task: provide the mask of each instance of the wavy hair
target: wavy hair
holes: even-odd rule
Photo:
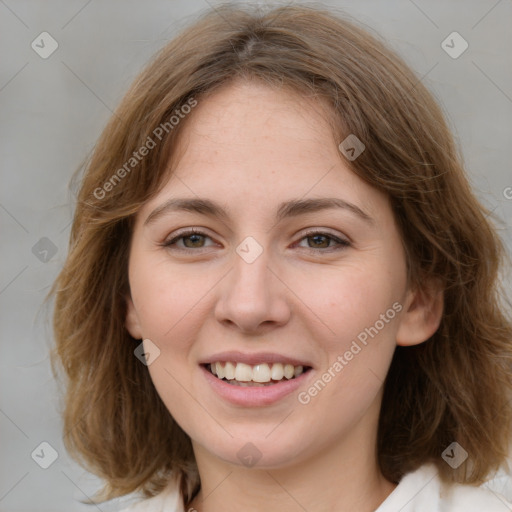
[[[499,287],[498,273],[505,253],[486,211],[471,191],[452,135],[436,101],[407,65],[378,38],[347,18],[321,8],[306,6],[282,7],[264,11],[248,7],[224,5],[206,13],[162,49],[136,79],[102,133],[89,160],[84,164],[71,232],[68,257],[49,295],[55,298],[52,367],[56,377],[65,379],[63,413],[65,446],[71,455],[107,483],[95,499],[102,501],[140,490],[146,498],[162,491],[171,476],[178,477],[186,503],[198,492],[199,480],[189,437],[175,422],[155,390],[146,367],[133,356],[136,343],[125,328],[126,301],[129,291],[127,267],[133,220],[140,207],[160,189],[168,175],[166,168],[188,116],[171,127],[168,120],[187,104],[204,101],[212,91],[235,80],[261,80],[270,87],[286,87],[326,102],[331,106],[333,134],[340,143],[349,134],[355,134],[367,147],[349,166],[360,178],[388,195],[405,247],[409,285],[416,288],[433,278],[444,288],[444,311],[439,329],[428,341],[413,347],[397,347],[386,379],[378,429],[377,456],[382,474],[393,483],[426,462],[435,462],[443,481],[479,484],[506,460],[512,429],[512,328],[504,292]],[[467,462],[454,471],[441,458],[442,451],[455,440],[470,454]],[[150,140],[160,126],[163,135],[142,159],[130,160]]]

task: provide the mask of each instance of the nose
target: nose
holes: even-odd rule
[[[262,333],[277,327],[285,325],[289,320],[291,315],[290,305],[286,287],[278,276],[278,272],[269,266],[270,260],[265,250],[261,255],[250,264],[236,253],[234,255],[234,262],[232,271],[220,283],[218,299],[215,308],[215,316],[218,321],[229,327],[235,328],[244,333]]]

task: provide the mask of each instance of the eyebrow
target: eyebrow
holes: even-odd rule
[[[284,219],[328,209],[345,209],[369,224],[373,224],[374,220],[365,212],[357,206],[340,198],[314,198],[312,199],[300,199],[287,201],[280,204],[277,210],[276,217],[278,222]],[[165,202],[150,213],[144,223],[144,227],[154,222],[159,218],[169,213],[179,211],[187,211],[213,217],[217,217],[223,220],[228,220],[229,216],[226,210],[219,204],[204,198],[174,198]]]

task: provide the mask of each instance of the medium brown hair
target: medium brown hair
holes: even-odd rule
[[[103,132],[86,167],[77,199],[67,260],[51,291],[55,298],[54,327],[56,346],[52,355],[53,371],[64,370],[66,391],[63,414],[65,448],[106,483],[100,501],[139,490],[149,497],[164,488],[171,474],[180,476],[185,502],[197,492],[199,483],[190,439],[175,422],[155,390],[146,367],[132,353],[137,344],[125,329],[126,301],[129,291],[127,267],[133,220],[141,206],[160,189],[169,173],[167,166],[187,117],[168,130],[160,142],[118,181],[112,178],[130,159],[183,104],[203,101],[212,91],[235,80],[260,80],[272,87],[286,87],[329,104],[336,119],[333,129],[337,142],[354,133],[367,147],[349,166],[368,183],[387,194],[400,230],[406,254],[409,284],[414,288],[434,279],[444,288],[444,311],[439,329],[427,342],[411,347],[397,347],[385,384],[378,433],[377,457],[382,474],[392,482],[430,460],[435,463],[443,480],[477,484],[505,461],[511,434],[512,330],[496,278],[504,250],[482,207],[471,192],[453,138],[435,100],[405,63],[377,38],[351,21],[325,10],[304,6],[283,7],[264,12],[247,7],[222,6],[208,13],[163,48],[132,85]],[[455,440],[470,454],[466,462],[454,471],[440,458],[444,449]]]

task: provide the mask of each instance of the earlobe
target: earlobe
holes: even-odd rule
[[[125,326],[132,337],[136,339],[141,339],[143,338],[141,329],[137,313],[134,305],[131,296],[127,296],[126,301],[127,306],[126,313]]]
[[[440,283],[431,282],[419,289],[409,291],[396,337],[397,345],[404,346],[410,346],[422,343],[429,339],[437,330],[440,324],[443,312],[444,302],[444,294]]]

